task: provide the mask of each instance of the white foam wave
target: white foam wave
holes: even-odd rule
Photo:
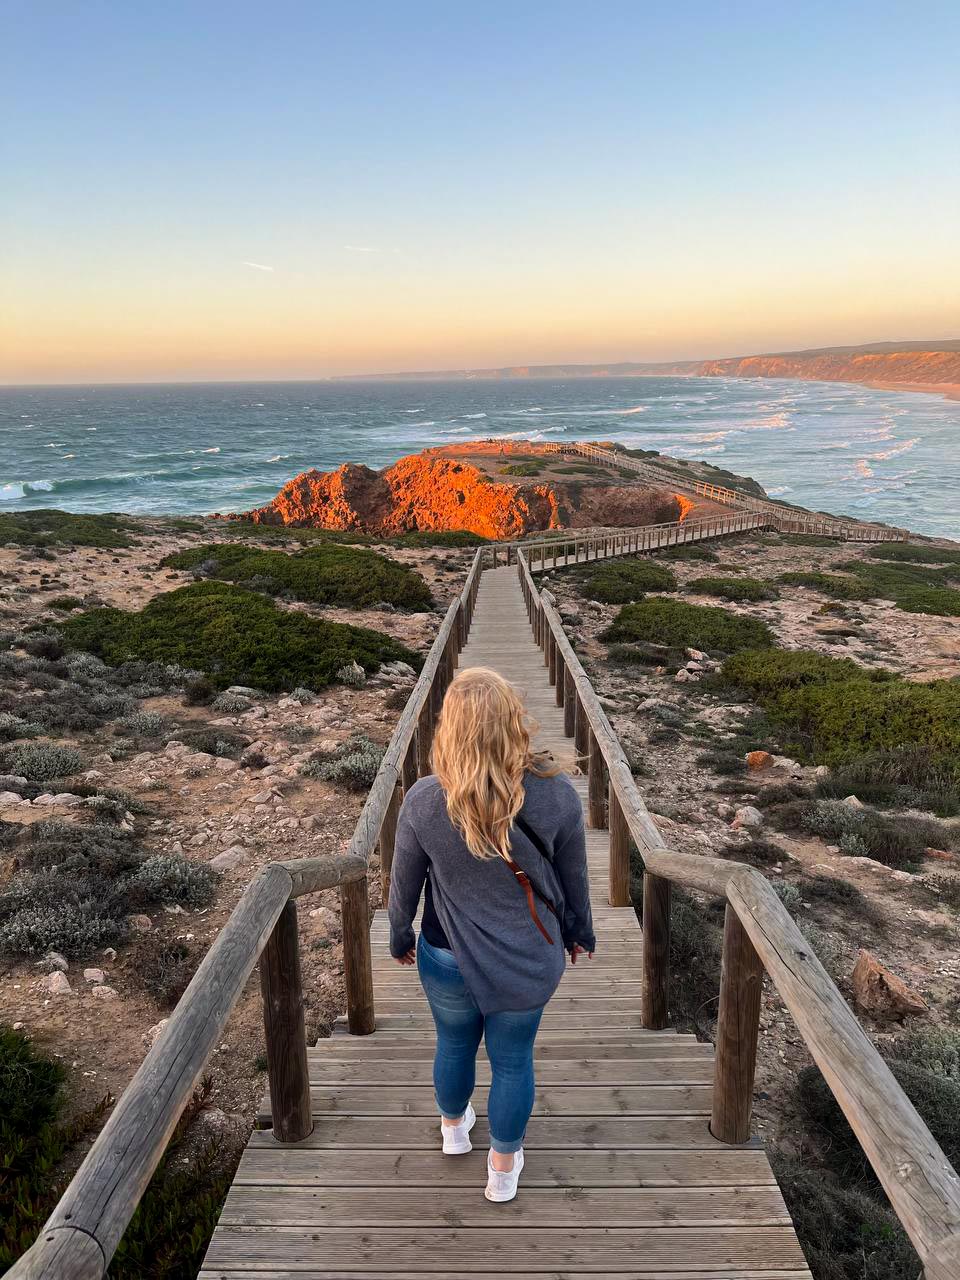
[[[768,496],[774,497],[782,495],[793,491],[792,486],[786,485],[781,485],[768,488],[767,491]]]
[[[631,416],[637,414],[648,412],[649,406],[645,405],[638,405],[629,409],[606,411],[611,412],[619,416]]]
[[[921,441],[922,437],[917,437],[906,441],[888,450],[869,455],[872,460],[883,461],[895,457],[912,449]]]
[[[854,468],[857,475],[864,477],[872,477],[874,473],[873,469],[870,467],[869,462],[865,457],[857,460]]]
[[[206,454],[218,454],[222,451],[220,447],[212,447],[200,451]]]
[[[293,455],[287,454],[278,454],[271,457],[266,460],[269,463],[273,463],[288,459]]]
[[[481,419],[485,419],[488,415],[484,412],[478,412],[480,413],[467,414],[463,415],[464,418],[474,420]]]

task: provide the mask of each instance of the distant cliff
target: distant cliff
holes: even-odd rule
[[[882,344],[889,350],[842,349],[752,356],[701,362],[695,370],[698,376],[788,378],[825,381],[926,385],[960,385],[960,350],[897,350],[893,344]]]
[[[869,382],[909,385],[925,388],[960,388],[960,339],[892,342],[681,362],[625,362],[601,364],[560,364],[367,375],[372,380],[469,380],[508,381],[517,379],[682,376],[773,377],[829,381]],[[364,380],[351,378],[337,380]]]
[[[636,483],[611,483],[607,477],[590,480],[567,480],[547,474],[540,481],[504,482],[472,463],[433,452],[408,456],[379,472],[362,465],[346,464],[333,471],[310,470],[290,480],[270,503],[245,514],[255,523],[358,531],[386,536],[419,530],[466,530],[495,539],[510,539],[538,530],[600,526],[638,525],[678,520],[689,503],[671,492]]]

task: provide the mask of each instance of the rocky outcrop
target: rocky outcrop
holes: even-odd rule
[[[507,482],[493,478],[469,462],[436,454],[409,455],[379,473],[363,465],[346,464],[333,471],[308,470],[287,483],[271,503],[247,513],[246,518],[261,524],[313,527],[391,535],[418,530],[467,530],[490,538],[508,539],[539,530],[656,523],[681,519],[689,500],[662,490],[635,484],[592,483],[580,481]]]

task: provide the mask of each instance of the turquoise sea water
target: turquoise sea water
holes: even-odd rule
[[[0,388],[0,511],[50,505],[76,511],[187,513],[243,510],[265,503],[292,476],[311,467],[329,469],[351,459],[377,468],[428,445],[486,436],[540,440],[606,439],[709,462],[757,478],[771,494],[811,508],[887,521],[932,535],[960,537],[960,403],[939,396],[786,380],[664,378],[366,383],[265,383],[36,388]]]

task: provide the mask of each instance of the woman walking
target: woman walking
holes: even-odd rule
[[[568,951],[572,962],[596,949],[590,906],[582,806],[573,787],[549,754],[531,752],[530,725],[517,691],[494,671],[471,667],[454,679],[446,693],[432,748],[433,775],[422,778],[406,794],[398,820],[389,902],[391,955],[401,964],[416,964],[437,1028],[434,1077],[444,1154],[470,1152],[476,1053],[484,1038],[492,1074],[488,1108],[490,1141],[486,1198],[499,1202],[514,1199],[523,1162],[523,1139],[535,1097],[533,1049],[543,1010],[559,983]],[[424,905],[419,941],[411,928],[423,889]]]

